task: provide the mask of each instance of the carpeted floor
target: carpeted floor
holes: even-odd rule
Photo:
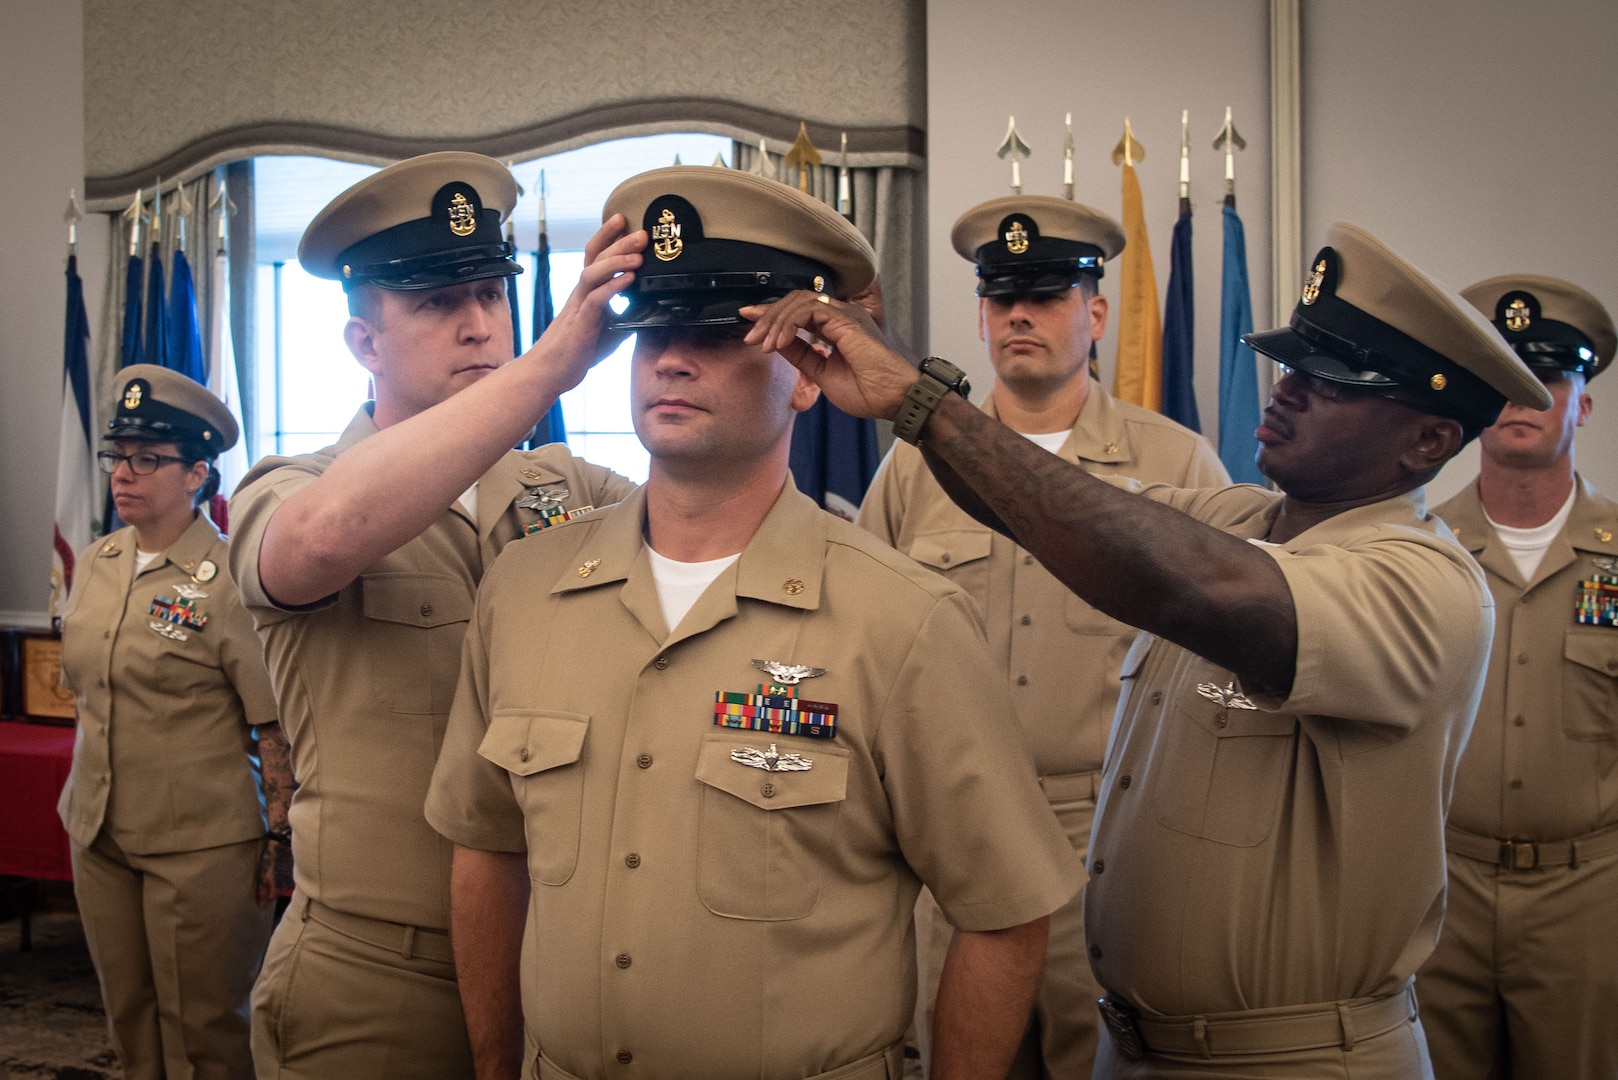
[[[109,1043],[98,984],[76,913],[46,912],[33,915],[33,951],[20,953],[20,924],[14,916],[0,923],[0,1080],[109,1080],[123,1076]]]

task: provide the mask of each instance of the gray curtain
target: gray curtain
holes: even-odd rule
[[[916,251],[916,209],[919,178],[914,170],[898,167],[850,168],[850,210],[852,222],[874,247],[886,308],[889,332],[909,345],[919,342],[915,298],[917,294]],[[809,170],[809,194],[835,208],[838,192],[838,167],[824,164]],[[752,169],[760,156],[758,145],[734,142],[732,166],[746,172]],[[798,169],[786,165],[782,157],[769,152],[778,180],[797,187]],[[823,161],[835,156],[823,150]]]

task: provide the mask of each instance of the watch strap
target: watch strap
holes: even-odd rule
[[[921,429],[946,394],[954,392],[966,398],[969,384],[964,372],[949,362],[936,357],[926,357],[919,365],[918,377],[908,390],[893,423],[894,436],[913,445],[919,444]]]

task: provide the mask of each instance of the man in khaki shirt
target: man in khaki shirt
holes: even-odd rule
[[[322,211],[306,231],[298,254],[307,271],[345,282],[352,315],[343,332],[353,354],[371,374],[376,392],[334,446],[307,456],[260,461],[234,496],[231,568],[261,634],[300,784],[290,809],[297,893],[272,942],[254,998],[254,1053],[260,1077],[452,1077],[473,1073],[449,942],[450,847],[429,828],[420,813],[453,693],[461,645],[477,582],[504,544],[585,508],[616,502],[634,486],[551,445],[523,455],[507,452],[601,353],[600,317],[607,299],[625,284],[612,276],[639,266],[638,242],[615,219],[591,240],[581,284],[536,348],[514,361],[505,279],[518,270],[499,228],[516,200],[515,183],[504,166],[479,154],[445,153],[410,159],[359,182]]]
[[[1045,916],[1076,892],[1083,870],[1046,805],[964,594],[795,491],[787,467],[793,421],[818,395],[786,362],[747,343],[738,307],[801,287],[828,301],[862,292],[875,273],[872,249],[835,211],[787,186],[740,172],[679,166],[631,178],[609,197],[605,213],[644,223],[651,239],[647,269],[621,325],[639,330],[632,374],[632,418],[652,460],[649,483],[619,506],[510,547],[481,587],[452,718],[427,806],[427,818],[456,844],[454,906],[457,962],[481,1076],[557,1078],[896,1078],[916,990],[912,907],[924,880],[959,928],[940,990],[936,1077],[1003,1076],[1026,1021],[1046,940]]]
[[[1544,414],[1509,406],[1483,436],[1478,482],[1436,509],[1483,568],[1497,608],[1493,652],[1477,721],[1459,766],[1446,834],[1450,885],[1443,935],[1417,982],[1438,1078],[1618,1077],[1618,782],[1618,504],[1598,494],[1575,471],[1574,436],[1592,412],[1586,384],[1610,364],[1618,341],[1612,318],[1597,299],[1571,283],[1537,275],[1509,275],[1482,281],[1462,292],[1496,326],[1546,386],[1555,404]]]
[[[997,378],[982,407],[1013,431],[1095,475],[1128,477],[1180,487],[1220,486],[1230,480],[1207,440],[1160,415],[1111,397],[1091,376],[1087,355],[1105,331],[1108,305],[1097,289],[1105,265],[1126,243],[1122,227],[1100,212],[1066,199],[1021,194],[989,201],[965,212],[951,231],[955,251],[977,265],[980,327]],[[1080,601],[1014,541],[975,521],[948,498],[913,445],[896,441],[861,507],[857,523],[970,593],[983,613],[992,655],[1008,681],[1015,713],[1032,751],[1042,787],[1081,859],[1087,849],[1101,764],[1119,690],[1118,670],[1136,631]],[[1085,953],[1081,899],[1077,897],[1052,916],[1050,944],[1034,1017],[1014,1075],[1089,1078],[1100,1024],[1094,1001],[1100,996]],[[917,914],[922,979],[917,1035],[930,1032],[932,999],[951,930],[925,892]]]
[[[1125,658],[1123,693],[1100,787],[1084,906],[1091,965],[1107,993],[1096,1077],[1406,1078],[1431,1074],[1408,982],[1436,938],[1444,901],[1443,820],[1455,764],[1479,696],[1493,616],[1480,573],[1441,523],[1424,512],[1422,485],[1510,400],[1544,409],[1550,395],[1472,306],[1355,226],[1336,224],[1313,261],[1290,327],[1248,336],[1250,345],[1288,365],[1258,428],[1259,464],[1281,493],[1250,486],[1186,491],[1101,480],[1030,445],[965,402],[954,365],[929,357],[917,371],[881,344],[860,312],[794,295],[768,308],[748,309],[763,347],[780,349],[845,409],[894,418],[897,436],[919,442],[941,484],[977,517],[1010,533],[1087,602],[1146,631]],[[818,351],[801,346],[800,330],[828,343]]]

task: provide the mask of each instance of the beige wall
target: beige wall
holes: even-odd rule
[[[1443,0],[1414,4],[1397,0],[1358,0],[1354,3],[1306,3],[1303,15],[1303,232],[1309,255],[1332,220],[1347,219],[1369,228],[1422,268],[1454,287],[1513,270],[1546,273],[1578,282],[1618,313],[1618,130],[1618,86],[1612,71],[1618,52],[1618,5],[1608,0],[1538,0],[1530,6],[1505,0]],[[1597,408],[1576,443],[1580,470],[1610,496],[1618,492],[1618,375],[1606,374],[1591,385]],[[1431,485],[1434,499],[1447,497],[1476,475],[1477,450],[1473,446]]]
[[[1148,155],[1137,167],[1161,299],[1168,280],[1171,233],[1177,216],[1181,109],[1190,109],[1196,323],[1196,383],[1204,433],[1213,433],[1217,416],[1219,302],[1222,248],[1223,157],[1210,148],[1229,104],[1248,147],[1237,159],[1238,205],[1246,230],[1255,321],[1265,325],[1270,307],[1269,5],[1263,0],[1131,0],[1006,0],[989,8],[970,0],[933,0],[928,4],[929,282],[931,351],[965,367],[981,391],[990,386],[993,373],[978,337],[972,266],[951,250],[948,231],[961,212],[981,201],[1009,193],[1009,166],[995,157],[1011,114],[1033,153],[1023,165],[1024,192],[1062,195],[1063,113],[1074,112],[1075,198],[1118,218],[1121,214],[1121,170],[1110,162],[1127,114]],[[1115,320],[1099,348],[1104,380],[1109,385],[1118,334]],[[1101,290],[1117,307],[1117,261],[1113,261]]]
[[[7,210],[0,270],[0,623],[42,622],[48,598],[60,408],[63,337],[65,230],[62,218],[70,187],[83,189],[83,80],[81,0],[25,5],[18,0],[3,0],[5,33],[0,35],[0,203]],[[97,219],[81,230],[80,259],[92,267],[86,277],[92,329],[96,328],[105,262],[103,229]]]

